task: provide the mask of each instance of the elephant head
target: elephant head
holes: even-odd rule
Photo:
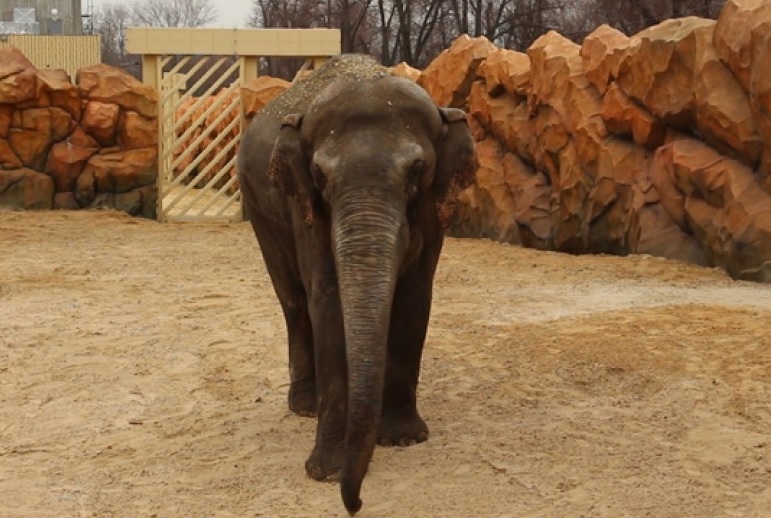
[[[296,203],[295,207],[307,226],[329,229],[328,243],[335,263],[342,310],[348,367],[348,411],[341,490],[346,508],[353,514],[360,508],[359,491],[374,449],[382,402],[388,331],[394,290],[402,263],[410,246],[410,228],[423,223],[409,220],[416,206],[432,220],[424,227],[439,232],[449,224],[453,203],[458,193],[472,182],[476,164],[474,145],[462,110],[436,107],[426,92],[409,80],[390,76],[367,82],[347,81],[333,84],[318,94],[304,113],[286,116],[274,146],[268,173],[274,184]]]

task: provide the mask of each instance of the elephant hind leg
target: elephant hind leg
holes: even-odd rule
[[[314,342],[306,295],[300,277],[291,229],[276,227],[273,221],[266,219],[257,211],[251,211],[250,219],[258,241],[268,273],[283,310],[287,329],[290,384],[288,403],[291,411],[302,416],[315,416],[317,411],[317,393],[316,384]]]
[[[284,309],[288,333],[290,384],[288,397],[289,410],[301,416],[315,417],[317,413],[317,388],[316,384],[313,337],[311,322],[303,295],[299,307]]]

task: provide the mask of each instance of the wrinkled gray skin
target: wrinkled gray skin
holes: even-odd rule
[[[471,182],[476,163],[472,140],[462,111],[437,108],[423,90],[408,80],[391,76],[371,59],[360,56],[338,56],[307,81],[298,83],[256,116],[244,135],[237,161],[246,214],[253,227],[287,323],[291,382],[288,407],[300,415],[318,415],[315,446],[306,463],[306,471],[314,480],[340,479],[343,501],[351,516],[361,508],[360,491],[376,442],[386,445],[407,445],[427,440],[429,430],[417,411],[416,398],[420,362],[430,311],[433,277],[443,241],[443,225],[457,193]]]

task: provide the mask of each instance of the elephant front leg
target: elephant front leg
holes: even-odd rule
[[[344,457],[344,448],[347,412],[347,371],[342,314],[336,288],[331,288],[313,296],[311,303],[311,318],[313,325],[315,348],[316,384],[318,392],[318,420],[314,447],[305,465],[308,476],[318,481],[327,481],[338,480]]]
[[[378,443],[385,446],[406,446],[427,440],[429,432],[426,424],[417,411],[416,395],[422,354],[427,328],[431,302],[431,279],[422,279],[418,268],[414,273],[400,279],[395,292],[389,333],[388,350],[384,395],[384,401],[378,436]]]

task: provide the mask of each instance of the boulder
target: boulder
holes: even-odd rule
[[[601,25],[585,38],[581,47],[580,52],[584,72],[588,78],[599,91],[604,94],[612,81],[618,77],[619,65],[625,54],[634,43],[632,39],[621,32],[607,25]]]
[[[638,236],[638,215],[644,204],[658,201],[656,194],[648,178],[649,157],[645,150],[627,141],[612,137],[601,140],[597,149],[596,172],[586,199],[584,210],[584,216],[589,228],[586,238],[588,248],[594,252],[623,255],[635,252]]]
[[[0,104],[0,138],[7,139],[9,134],[10,126],[11,128],[14,113],[14,109],[12,105]]]
[[[771,173],[771,129],[771,54],[769,50],[771,43],[771,3],[765,0],[727,0],[718,19],[713,39],[717,54],[728,66],[744,89],[749,93],[750,105],[759,133],[763,139],[765,148],[761,166],[766,175]]]
[[[771,19],[769,21],[757,29],[753,31],[755,44],[752,70],[750,76],[749,94],[750,100],[750,107],[755,118],[758,130],[764,142],[764,155],[762,159],[762,169],[765,174],[771,175],[771,51]],[[771,9],[767,9],[768,14]]]
[[[52,106],[48,109],[51,115],[51,138],[53,142],[61,141],[71,134],[76,125],[70,114],[62,108]]]
[[[35,68],[34,66],[19,49],[12,46],[8,46],[6,47],[0,48],[0,80]]]
[[[19,114],[9,132],[9,142],[15,153],[25,166],[38,171],[42,171],[44,167],[47,153],[52,143],[53,118],[49,108],[29,108],[15,114]]]
[[[80,178],[78,178],[78,190],[88,191],[91,187],[98,193],[122,193],[154,183],[157,177],[157,149],[153,147],[109,153],[100,153],[93,156],[89,159],[81,176],[86,175],[81,186]],[[89,177],[93,177],[93,186],[89,186]],[[89,196],[81,196],[83,200]]]
[[[655,155],[651,170],[652,178],[661,195],[662,205],[672,218],[684,229],[689,229],[700,244],[709,264],[724,268],[734,278],[771,282],[771,195],[760,189],[752,170],[738,161],[722,156],[701,142],[693,139],[680,139],[661,148]]]
[[[544,249],[549,249],[552,237],[549,210],[549,187],[545,177],[512,153],[506,152],[496,139],[488,138],[477,145],[479,164],[474,184],[460,194],[455,217],[450,229],[451,235],[460,236],[488,237],[496,240]]]
[[[487,138],[476,145],[479,167],[475,174],[475,183],[462,193],[458,203],[463,209],[456,212],[456,221],[461,222],[466,227],[465,231],[476,231],[480,237],[486,237],[510,243],[520,243],[519,235],[514,215],[515,204],[507,180],[503,164],[504,151],[496,140]]]
[[[490,105],[492,100],[487,90],[486,84],[482,81],[476,81],[472,84],[467,101],[467,106],[466,111],[487,128],[491,125]]]
[[[422,74],[422,71],[416,68],[412,67],[405,62],[402,62],[388,69],[390,73],[396,76],[405,78],[417,82]]]
[[[117,142],[120,147],[124,149],[136,149],[157,146],[158,142],[158,124],[156,120],[144,117],[137,112],[131,111],[125,111],[121,113],[118,129]]]
[[[572,152],[576,152],[576,157],[570,157],[581,163],[581,169],[593,176],[598,142],[608,134],[601,117],[602,105],[600,93],[590,82],[584,73],[578,46],[552,30],[535,41],[528,51],[532,65],[532,92],[528,101],[531,112],[539,112],[548,106],[554,113],[549,115],[549,124],[545,127],[552,127],[556,124],[561,124],[569,137],[574,140]],[[548,145],[547,151],[555,153],[553,144],[542,141],[534,141],[531,146],[536,148],[542,144]],[[550,131],[542,135],[562,138],[560,134]],[[532,155],[545,157],[544,153],[534,149]],[[552,162],[558,155],[553,153],[549,158]],[[556,169],[552,166],[550,175]]]
[[[43,93],[48,97],[50,105],[61,109],[65,111],[75,120],[80,120],[81,116],[81,102],[79,89],[71,83],[70,78],[64,70],[56,69],[41,69],[36,71],[37,77],[37,81]]]
[[[468,98],[468,111],[485,129],[485,135],[489,132],[506,144],[508,149],[523,158],[532,161],[530,150],[531,132],[529,121],[529,110],[525,102],[517,103],[511,95],[503,95],[496,97],[491,97],[484,82],[475,80]]]
[[[75,192],[76,181],[88,160],[98,151],[98,147],[83,147],[73,143],[70,139],[54,144],[49,152],[45,170],[55,181],[56,192]]]
[[[18,104],[36,98],[37,80],[36,69],[28,59],[17,49],[13,47],[0,48],[0,104]]]
[[[462,35],[454,41],[452,45],[433,60],[424,71],[418,82],[439,106],[460,108],[464,106],[472,84],[476,77],[477,67],[497,48],[489,41],[483,37],[472,38],[466,35]]]
[[[531,119],[532,138],[530,142],[529,150],[536,168],[546,174],[553,185],[559,184],[559,154],[571,141],[570,135],[563,121],[555,109],[550,106],[543,106],[538,109],[535,117]]]
[[[245,117],[250,119],[267,104],[285,90],[291,86],[291,83],[278,78],[266,76],[262,76],[246,82],[240,89],[241,100]]]
[[[0,138],[0,169],[18,169],[23,167],[23,165],[9,144],[7,140]]]
[[[562,117],[566,115],[566,105],[569,79],[576,76],[583,76],[583,69],[580,54],[580,47],[555,31],[549,31],[534,42],[527,51],[531,64],[532,84],[529,101],[532,112],[540,105],[548,105],[554,108]]]
[[[82,207],[89,207],[94,201],[96,197],[96,183],[93,169],[84,168],[83,172],[76,178],[76,188],[74,193],[77,203]]]
[[[136,189],[141,194],[142,200],[142,205],[141,209],[137,215],[138,216],[150,219],[157,219],[157,211],[158,191],[157,186],[154,182],[153,184]]]
[[[679,129],[691,130],[694,120],[694,86],[697,54],[701,52],[700,47],[711,44],[714,21],[690,17],[669,20],[645,30],[633,37],[636,43],[624,56],[619,66],[618,83],[624,93],[636,102],[643,104],[653,115],[669,125]]]
[[[504,93],[516,98],[526,98],[530,88],[531,78],[529,57],[524,53],[506,49],[494,49],[479,66],[476,74],[484,80],[489,96],[496,97]]]
[[[81,122],[81,126],[85,132],[94,138],[101,146],[108,147],[116,144],[116,139],[120,110],[119,106],[115,104],[90,100],[86,105]]]
[[[703,266],[707,266],[708,262],[697,240],[691,235],[683,231],[672,219],[660,203],[642,206],[638,216],[638,237],[634,252],[638,254],[646,254]]]
[[[157,209],[156,205],[157,199],[157,192],[155,186],[145,186],[122,193],[115,193],[107,192],[95,194],[92,200],[84,207],[93,208],[108,208],[122,211],[132,216],[138,216],[152,219],[156,218]]]
[[[756,123],[750,105],[748,94],[731,71],[720,59],[712,43],[712,38],[708,38],[703,44],[697,46],[694,67],[694,98],[695,120],[699,135],[708,143],[724,154],[741,160],[753,168],[759,163],[763,147],[763,141],[758,133]],[[771,57],[767,64],[771,67]]]
[[[488,132],[485,126],[484,126],[474,117],[467,117],[467,121],[473,140],[477,142],[482,140],[488,136]]]
[[[138,215],[142,208],[142,194],[138,188],[127,192],[115,194],[113,203],[109,205],[130,215]]]
[[[553,250],[555,246],[553,230],[551,219],[551,187],[545,175],[539,171],[533,169],[529,176],[521,175],[525,179],[518,184],[514,190],[516,205],[514,216],[518,226],[521,245],[528,247],[543,250]],[[529,165],[522,163],[522,170],[527,171],[531,170]]]
[[[43,209],[49,209],[53,208],[54,182],[50,177],[44,174],[28,168],[15,169],[17,170],[0,171],[0,206],[18,210]]]
[[[645,108],[631,100],[619,87],[614,81],[608,87],[603,99],[602,117],[608,131],[616,135],[631,137],[636,144],[650,150],[654,150],[663,144],[667,135],[666,127],[660,120],[656,118]]]
[[[155,89],[142,83],[123,70],[103,64],[99,64],[80,69],[76,76],[76,83],[80,90],[81,97],[90,101],[98,101],[117,105],[126,110],[135,111],[147,118],[155,118],[158,114],[157,109],[158,95]]]
[[[566,113],[563,117],[568,128],[575,142],[578,157],[581,162],[586,173],[591,177],[596,174],[596,151],[599,145],[608,134],[602,116],[602,99],[597,90],[588,80],[584,74],[570,77],[567,83]]]
[[[724,5],[718,18],[713,35],[714,46],[721,59],[726,63],[745,90],[749,91],[755,57],[759,53],[764,53],[767,60],[768,47],[764,46],[763,35],[768,33],[771,29],[771,4],[766,0],[727,0]]]
[[[515,103],[509,96],[491,99],[489,108],[490,116],[490,128],[493,134],[500,138],[506,145],[507,149],[513,152],[523,159],[532,162],[533,158],[530,149],[530,141],[532,134],[529,122],[529,110],[525,102]]]
[[[81,208],[76,199],[74,192],[57,192],[54,196],[53,205],[53,209],[58,210],[76,210]]]
[[[642,206],[642,197],[634,185],[618,183],[608,177],[602,177],[596,182],[588,193],[584,209],[585,225],[583,232],[586,243],[584,247],[594,253],[603,253],[617,255],[627,255],[635,248],[637,237],[637,217]]]
[[[593,185],[582,164],[575,143],[572,139],[568,139],[565,146],[557,152],[553,158],[558,169],[552,181],[551,217],[554,228],[554,246],[557,251],[578,254],[592,252],[589,246],[588,237],[589,226],[586,222],[586,206],[588,197]]]
[[[99,145],[95,139],[90,136],[85,132],[81,126],[77,125],[76,126],[67,138],[67,142],[74,146],[85,148],[93,148],[98,150]]]

